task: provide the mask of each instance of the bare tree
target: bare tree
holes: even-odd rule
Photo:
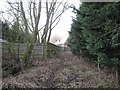
[[[50,40],[52,30],[56,27],[59,22],[62,15],[69,7],[69,5],[68,5],[66,0],[66,2],[60,1],[62,2],[58,2],[58,0],[53,0],[50,2],[49,2],[46,0],[46,19],[47,17],[45,27],[43,32],[42,39],[43,40],[47,41],[48,43]]]
[[[55,28],[59,22],[62,15],[69,7],[69,5],[68,5],[66,0],[66,2],[60,1],[62,2],[58,2],[58,0],[53,0],[50,2],[49,2],[46,0],[45,5],[46,3],[46,21],[45,26],[43,30],[43,33],[41,38],[43,45],[42,43],[43,49],[43,57],[46,57],[47,53],[47,43],[50,42],[51,33],[54,27]]]
[[[26,34],[28,34],[28,27],[30,29],[33,34],[33,37],[30,43],[27,48],[26,52],[23,58],[26,62],[25,62],[27,66],[33,49],[35,43],[36,43],[38,35],[39,35],[38,32],[39,34],[38,27],[40,19],[41,9],[41,0],[39,0],[38,8],[38,12],[37,9],[35,0],[34,2],[30,2],[30,7],[29,7],[31,24],[28,24],[25,13],[23,6],[22,0],[20,3],[21,10],[21,14],[23,18],[22,19],[24,23]],[[33,8],[32,10],[32,6],[33,4]],[[31,28],[32,25],[32,30]],[[33,11],[33,15],[32,13]]]
[[[34,46],[34,44],[39,42],[40,44],[40,40],[43,44],[43,55],[45,54],[46,56],[47,52],[47,42],[49,42],[50,41],[51,33],[54,27],[56,27],[56,26],[59,22],[62,15],[69,7],[68,3],[67,5],[67,0],[65,3],[64,0],[60,2],[57,1],[59,0],[53,0],[49,1],[47,0],[44,2],[41,1],[43,0],[39,0],[39,2],[38,2],[34,0],[29,0],[28,6],[28,10],[25,9],[27,8],[25,8],[22,0],[21,0],[18,2],[12,3],[8,2],[8,4],[9,4],[11,8],[10,10],[15,18],[18,22],[19,26],[19,30],[20,29],[26,34],[27,44],[27,49],[25,51],[25,55],[24,53],[23,60],[25,61],[25,65],[27,66],[29,62],[31,54],[33,50]],[[40,21],[42,10],[43,9],[45,9],[41,6],[45,6],[46,16],[45,15],[46,19],[45,24],[46,25],[40,26]],[[41,30],[43,32],[41,36],[40,35]],[[30,33],[33,36],[31,37],[30,38]],[[18,13],[15,12],[19,12],[19,16]],[[46,5],[43,5],[44,4]]]
[[[25,37],[27,40],[27,48],[23,57],[23,59],[25,63],[25,67],[27,67],[29,65],[29,61],[34,45],[38,40],[39,42],[38,38],[39,34],[38,26],[40,21],[41,11],[41,0],[39,0],[38,7],[37,6],[35,0],[34,1],[30,1],[29,4],[29,16],[26,13],[22,0],[19,1],[21,2],[12,3],[8,2],[8,4],[9,4],[11,8],[11,12],[13,13],[16,18],[16,19],[19,23],[20,28],[23,29],[24,33],[25,31],[26,37]],[[32,33],[33,37],[29,37],[29,34]],[[19,8],[16,8],[14,4],[15,4],[19,5],[17,7]],[[19,12],[20,14],[19,16],[18,13],[15,12]],[[29,20],[28,16],[29,17],[31,18]],[[20,17],[17,17],[18,16]]]

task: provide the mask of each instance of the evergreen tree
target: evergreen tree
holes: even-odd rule
[[[2,23],[2,39],[4,40],[8,40],[10,36],[10,29],[8,23]]]
[[[19,29],[17,22],[13,22],[15,23],[10,27],[8,23],[3,23],[2,26],[2,38],[3,40],[7,40],[8,42],[19,43],[17,42],[21,43],[25,43],[26,41],[25,36],[26,36],[24,32],[23,31]]]
[[[87,58],[88,56],[88,60],[92,60],[98,64],[100,66],[107,66],[112,68],[113,67],[117,68],[120,73],[120,3],[82,3],[82,4],[77,12],[79,12],[76,16],[76,20],[73,20],[73,22],[70,33],[69,33],[70,35],[68,39],[68,42],[70,46],[71,50],[73,50],[76,55],[80,56],[82,50],[82,54],[84,54]]]
[[[21,43],[25,43],[26,41],[25,37],[26,37],[25,33],[20,29],[18,23],[16,22],[15,21],[11,28],[10,33],[11,31],[10,36],[10,42]]]

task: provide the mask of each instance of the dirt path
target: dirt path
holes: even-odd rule
[[[37,65],[35,68],[27,70],[25,73],[17,75],[18,76],[6,78],[7,79],[3,80],[3,85],[4,87],[13,86],[19,87],[38,88],[49,88],[53,87],[62,88],[82,88],[95,87],[93,88],[100,87],[109,87],[113,88],[116,87],[115,76],[113,73],[103,72],[98,72],[97,68],[92,64],[90,64],[86,62],[81,58],[80,59],[75,56],[70,52],[64,52],[60,54],[59,58],[54,59],[42,60],[36,61],[35,65]]]

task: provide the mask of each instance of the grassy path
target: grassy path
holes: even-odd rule
[[[13,86],[20,87],[37,88],[45,88],[49,87],[49,88],[53,87],[62,88],[84,88],[95,87],[93,88],[101,87],[105,88],[107,87],[114,88],[116,87],[115,76],[116,75],[111,72],[105,71],[98,72],[97,68],[94,64],[90,64],[81,58],[80,59],[75,56],[70,52],[64,52],[60,54],[59,58],[50,59],[46,60],[40,60],[35,62],[36,67],[32,68],[33,69],[26,70],[26,72],[22,74],[20,74],[14,77],[10,77],[3,80],[3,85],[4,87]]]

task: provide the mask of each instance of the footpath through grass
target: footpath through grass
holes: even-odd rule
[[[23,73],[18,74],[20,75],[15,76],[11,76],[3,80],[3,87],[16,87],[14,86],[21,88],[42,88],[79,88],[91,88],[89,87],[96,88],[100,87],[105,88],[116,88],[117,86],[115,79],[115,75],[113,72],[109,72],[109,70],[104,70],[100,72],[98,71],[97,67],[93,64],[91,64],[87,62],[82,58],[78,58],[71,53],[72,52],[67,51],[60,54],[58,58],[54,58],[45,60],[36,60],[34,64],[35,67],[31,68],[32,69],[27,70]]]

